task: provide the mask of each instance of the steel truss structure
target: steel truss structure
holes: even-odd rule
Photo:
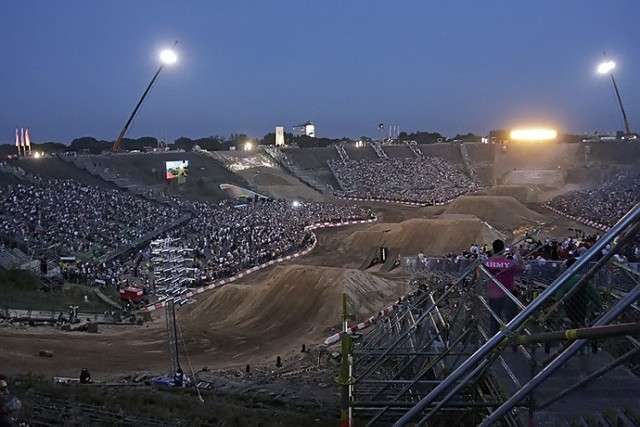
[[[634,405],[633,396],[640,395],[640,344],[638,337],[640,330],[640,274],[629,265],[615,261],[614,255],[630,245],[640,243],[640,205],[637,205],[570,267],[559,271],[554,280],[544,280],[525,274],[518,284],[519,295],[507,294],[519,313],[505,324],[491,308],[485,291],[489,281],[505,287],[479,263],[468,266],[462,273],[450,274],[444,271],[411,281],[413,292],[398,301],[397,306],[387,317],[381,318],[364,335],[353,337],[351,376],[349,383],[349,400],[355,425],[381,426],[430,425],[521,425],[570,420],[585,411],[618,410],[623,418],[625,405]],[[585,313],[584,324],[571,323],[573,307],[578,303],[590,308],[585,289],[595,282],[602,302]],[[493,336],[489,334],[490,317],[499,322],[501,330]],[[573,287],[564,294],[558,293],[573,279]]]

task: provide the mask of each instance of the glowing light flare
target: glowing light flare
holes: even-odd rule
[[[298,208],[300,206],[300,202],[296,200],[295,199],[292,203],[292,207],[294,208]]]
[[[177,57],[176,53],[172,50],[168,49],[166,49],[160,52],[160,60],[165,64],[172,64],[176,62],[177,61]]]
[[[527,141],[543,141],[552,140],[557,138],[557,131],[552,129],[520,129],[511,131],[510,136],[510,140]]]
[[[615,62],[611,61],[601,63],[598,67],[598,72],[601,74],[606,74],[611,72],[615,67]]]
[[[246,142],[243,147],[245,151],[251,151],[253,148],[253,143],[251,142]]]

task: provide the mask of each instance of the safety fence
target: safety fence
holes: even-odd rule
[[[446,275],[457,277],[470,268],[479,267],[481,262],[476,259],[464,258],[425,257],[417,256],[402,257],[402,264],[403,270],[414,278],[421,278],[428,277],[434,274]],[[524,271],[518,274],[516,280],[522,285],[532,284],[540,286],[546,286],[554,280],[567,269],[566,260],[547,261],[549,260],[539,261],[524,261]],[[635,283],[625,271],[629,271],[640,274],[640,263],[634,262],[620,263],[610,260],[605,268],[600,268],[595,274],[593,279],[599,286],[616,288],[622,291],[628,290]],[[578,274],[584,274],[596,265],[597,261],[592,261],[580,267]]]
[[[590,425],[588,420],[611,419],[613,425],[623,425],[638,414],[636,396],[640,395],[640,305],[640,277],[637,264],[615,262],[614,255],[640,235],[640,204],[624,217],[586,253],[571,265],[553,261],[528,263],[517,279],[518,287],[512,287],[502,275],[506,269],[520,269],[507,261],[500,267],[483,265],[472,260],[413,257],[403,259],[403,267],[414,276],[412,293],[394,305],[394,309],[379,318],[351,344],[342,347],[351,350],[349,375],[340,382],[348,393],[349,407],[364,425],[484,425]],[[602,255],[607,244],[612,249]]]

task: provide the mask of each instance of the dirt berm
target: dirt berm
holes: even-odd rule
[[[203,294],[196,305],[181,308],[178,319],[188,347],[193,353],[209,352],[241,362],[280,347],[282,351],[297,347],[302,343],[312,343],[322,341],[340,325],[342,312],[341,297],[343,292],[347,294],[350,313],[358,320],[370,315],[397,299],[403,293],[403,285],[362,271],[342,268],[324,267],[294,264],[274,267],[266,280],[254,285],[234,284],[226,285],[218,290]]]
[[[415,254],[421,251],[428,255],[440,255],[451,252],[456,253],[466,250],[474,243],[483,242],[491,242],[498,238],[505,238],[502,234],[481,220],[469,215],[445,215],[438,219],[412,219],[398,223],[385,223],[373,225],[370,229],[355,232],[344,240],[347,246],[364,248],[378,246],[386,246],[390,248],[399,248],[402,254]]]

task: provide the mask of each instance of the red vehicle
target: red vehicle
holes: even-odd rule
[[[136,303],[143,302],[145,298],[144,297],[143,289],[134,287],[125,287],[119,291],[121,300],[129,302],[134,302]]]

